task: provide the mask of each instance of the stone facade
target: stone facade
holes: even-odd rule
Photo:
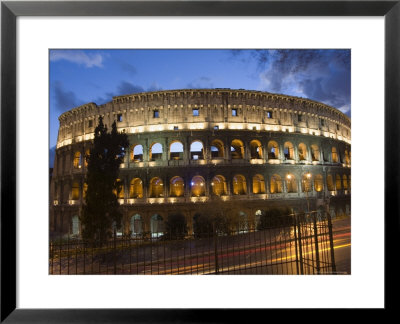
[[[242,202],[241,213],[246,216],[249,227],[254,227],[257,211],[273,207],[287,206],[299,211],[309,208],[315,210],[329,207],[333,215],[350,214],[351,170],[351,123],[348,117],[336,109],[320,103],[306,99],[255,91],[223,89],[211,89],[197,90],[181,90],[149,92],[116,97],[110,102],[100,106],[90,103],[70,110],[59,117],[60,124],[53,172],[50,188],[50,229],[52,233],[80,235],[79,217],[85,189],[84,180],[86,167],[83,156],[89,152],[99,116],[103,116],[105,125],[110,125],[116,119],[118,130],[128,133],[130,145],[120,170],[119,180],[123,183],[124,189],[119,198],[124,215],[122,232],[126,234],[146,231],[157,232],[169,215],[178,212],[185,216],[191,233],[193,226],[193,217],[199,209],[205,210],[212,205],[214,195],[227,202]]]

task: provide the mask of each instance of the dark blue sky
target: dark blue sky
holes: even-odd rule
[[[50,147],[56,146],[58,127],[58,115],[72,108],[90,102],[101,104],[112,100],[113,96],[145,91],[193,88],[225,88],[267,91],[303,97],[322,102],[337,108],[349,116],[351,115],[350,89],[351,79],[350,50],[50,50]]]

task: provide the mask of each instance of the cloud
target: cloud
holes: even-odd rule
[[[252,60],[256,61],[262,90],[272,92],[304,97],[325,103],[334,107],[340,109],[350,115],[351,99],[351,72],[350,74],[351,55],[350,50],[255,50],[250,52],[240,51],[234,51],[230,53],[233,60],[237,58],[242,62],[248,62]]]
[[[136,67],[129,63],[125,61],[121,60],[116,60],[122,71],[123,71],[131,75],[135,75],[137,74],[137,70]]]
[[[65,60],[79,65],[83,65],[88,68],[97,67],[103,67],[103,56],[99,53],[88,53],[81,50],[51,50],[50,55],[50,61],[56,61]]]
[[[211,78],[205,76],[201,76],[201,77],[195,79],[187,84],[186,87],[190,89],[195,89],[210,88],[214,88],[213,83]]]
[[[53,94],[54,106],[57,111],[61,113],[83,104],[85,103],[81,100],[77,98],[75,93],[71,91],[65,90],[63,85],[61,81],[55,81],[52,86],[53,88]]]

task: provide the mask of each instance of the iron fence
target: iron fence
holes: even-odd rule
[[[114,237],[100,246],[85,241],[68,238],[50,243],[49,258],[49,273],[54,275],[71,274],[81,275],[88,274],[126,274],[149,275],[184,274],[193,275],[212,274],[331,274],[336,272],[333,243],[332,226],[329,214],[322,217],[316,212],[293,214],[284,217],[267,218],[251,229],[241,226],[240,230],[218,231],[215,227],[204,232],[187,235],[166,234],[155,238],[149,233],[142,233],[133,237]]]

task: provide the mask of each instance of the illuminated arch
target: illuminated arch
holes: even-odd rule
[[[81,168],[82,166],[82,156],[80,152],[78,150],[76,153],[75,151],[73,163],[74,168]]]
[[[158,143],[153,143],[150,148],[149,157],[150,161],[152,161],[161,160],[162,158],[163,149],[162,144]]]
[[[302,161],[307,160],[307,156],[308,156],[307,152],[307,148],[305,144],[304,143],[300,143],[298,146],[298,157],[299,161]]]
[[[251,159],[262,159],[263,157],[262,146],[260,141],[258,140],[252,140],[250,143],[250,151]]]
[[[88,149],[85,151],[84,164],[86,168],[88,165],[88,161],[90,154],[90,149]]]
[[[231,143],[231,155],[232,159],[244,159],[244,146],[242,141],[237,139],[234,139]]]
[[[131,146],[130,156],[130,160],[133,162],[142,162],[143,160],[143,146],[139,144],[137,144]]]
[[[253,176],[253,194],[264,194],[265,192],[265,183],[263,175],[257,174]]]
[[[117,179],[116,182],[116,190],[114,190],[114,194],[116,195],[118,199],[124,199],[124,182],[119,179]]]
[[[338,163],[338,155],[336,147],[332,147],[331,153],[332,159],[332,163]]]
[[[341,190],[342,188],[341,178],[339,174],[336,174],[336,190]]]
[[[227,194],[227,188],[226,181],[224,177],[220,175],[216,175],[218,176],[213,177],[212,182],[211,180],[212,192],[213,194],[218,196],[222,196]]]
[[[223,158],[224,156],[224,146],[223,141],[215,139],[217,140],[213,140],[211,144],[211,157],[214,158]]]
[[[268,152],[268,159],[279,159],[279,147],[276,141],[269,141],[267,146]]]
[[[246,213],[242,211],[241,210],[238,214],[238,232],[241,233],[246,233],[248,230],[248,218]]]
[[[139,178],[135,178],[131,180],[130,185],[129,197],[133,199],[139,198],[143,198],[143,183],[141,179]]]
[[[311,151],[312,161],[319,161],[320,159],[320,154],[319,147],[317,145],[313,144],[312,146],[311,144]]]
[[[292,174],[288,173],[286,177],[286,184],[287,192],[290,193],[296,193],[297,191],[297,184],[296,177]]]
[[[72,224],[72,235],[74,235],[75,236],[80,234],[80,221],[78,216],[76,215],[74,215],[71,220]]]
[[[284,145],[284,154],[285,160],[294,160],[294,147],[292,143],[290,142],[285,142]]]
[[[282,180],[280,176],[276,174],[275,174],[271,177],[270,186],[270,193],[273,194],[278,193],[282,193]]]
[[[315,191],[320,192],[322,192],[324,187],[323,178],[321,174],[317,174],[314,178],[314,185]]]
[[[302,177],[301,185],[302,189],[302,192],[310,192],[312,189],[312,177],[311,173],[305,173]]]
[[[190,156],[191,160],[203,160],[204,158],[204,147],[202,142],[198,140],[196,140],[192,142],[190,146]]]
[[[170,155],[170,160],[182,160],[183,158],[183,153],[184,149],[183,144],[179,141],[173,141],[170,145],[169,149]]]
[[[184,196],[184,181],[181,177],[177,176],[174,176],[170,181],[170,194],[168,194],[172,197],[180,197]]]
[[[350,164],[350,158],[348,150],[345,150],[345,162],[346,164]]]
[[[143,233],[143,223],[141,215],[137,214],[136,214],[132,216],[130,220],[130,228],[131,236],[135,236],[140,235]]]
[[[78,181],[74,181],[72,185],[71,196],[71,200],[78,200],[80,195],[80,188],[79,183]]]
[[[162,197],[163,197],[163,182],[160,178],[156,177],[150,180],[149,193],[149,197],[153,198]]]
[[[236,195],[243,195],[247,194],[247,189],[245,176],[238,174],[233,177],[233,194]]]
[[[331,174],[328,174],[327,177],[327,187],[328,191],[334,191],[335,189],[333,181],[333,178]]]
[[[88,186],[87,183],[83,183],[83,199],[87,198],[86,197],[87,190]]]
[[[201,176],[194,176],[191,181],[191,196],[197,197],[206,195],[205,194],[205,181],[203,177]]]
[[[150,228],[152,237],[158,237],[162,235],[164,231],[164,221],[163,219],[160,215],[156,214],[155,214],[151,217],[150,222]]]
[[[342,180],[343,180],[343,189],[346,190],[348,189],[348,184],[347,177],[344,173]]]

